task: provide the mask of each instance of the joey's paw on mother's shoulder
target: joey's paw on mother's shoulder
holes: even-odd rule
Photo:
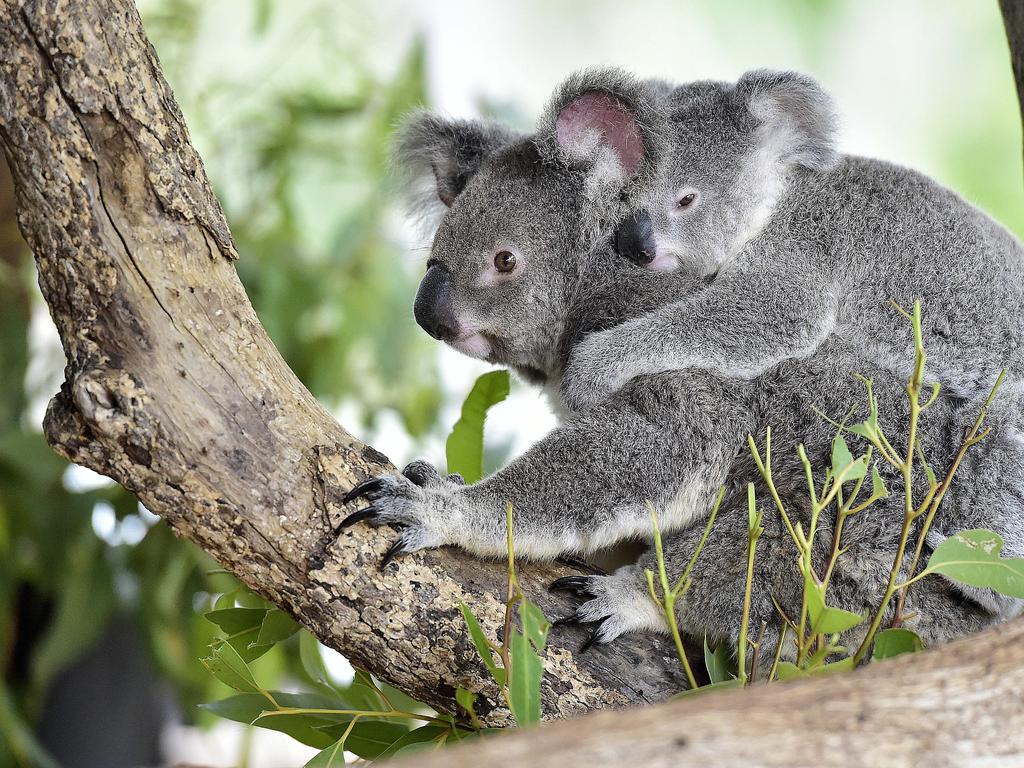
[[[422,549],[442,546],[451,542],[449,532],[456,519],[449,502],[453,493],[464,485],[460,475],[443,475],[427,462],[417,461],[410,464],[399,474],[388,474],[366,479],[351,489],[343,500],[346,504],[362,499],[369,500],[369,505],[350,514],[338,525],[338,532],[358,523],[365,522],[375,527],[387,525],[400,531],[399,536],[384,555],[380,567],[384,568],[396,557]]]
[[[622,355],[622,350],[615,347],[615,339],[604,332],[589,334],[573,348],[561,379],[560,392],[562,402],[569,411],[583,410],[605,399],[619,389],[626,380],[618,372],[613,362]]]

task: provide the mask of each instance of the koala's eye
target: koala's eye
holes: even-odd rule
[[[676,204],[678,209],[685,209],[691,207],[696,202],[697,194],[693,192],[690,192],[679,199]]]
[[[507,273],[512,271],[516,265],[516,256],[511,251],[505,250],[496,252],[494,259],[494,265],[496,270],[501,273]]]

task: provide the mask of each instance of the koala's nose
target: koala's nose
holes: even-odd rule
[[[458,337],[459,325],[453,311],[451,299],[451,276],[447,267],[435,262],[428,269],[418,288],[414,303],[414,316],[418,324],[433,338],[443,341],[449,341]]]
[[[618,254],[641,266],[649,265],[656,258],[656,250],[652,220],[645,210],[632,215],[623,222],[615,232],[615,248]]]

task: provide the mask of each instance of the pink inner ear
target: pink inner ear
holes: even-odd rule
[[[589,131],[596,130],[602,135],[603,142],[612,148],[625,172],[632,177],[638,172],[644,154],[644,146],[636,118],[623,102],[613,95],[599,91],[589,91],[582,94],[564,107],[559,113],[556,123],[557,141],[562,148],[573,152]]]

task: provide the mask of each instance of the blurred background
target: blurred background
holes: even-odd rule
[[[242,257],[237,266],[263,324],[297,374],[352,432],[386,452],[398,464],[419,456],[443,462],[443,440],[473,379],[487,367],[434,344],[411,320],[412,299],[428,241],[407,224],[388,178],[387,149],[394,122],[409,108],[423,103],[455,116],[497,116],[526,129],[555,85],[572,70],[589,65],[622,65],[645,77],[733,79],[753,67],[797,68],[815,75],[835,95],[843,116],[843,149],[884,158],[928,172],[986,210],[1019,235],[1024,234],[1020,121],[997,0],[950,3],[874,0],[647,0],[635,2],[412,0],[139,0],[144,22],[231,224]],[[0,642],[0,766],[300,765],[314,752],[281,735],[213,719],[196,706],[225,692],[199,663],[217,629],[201,616],[217,598],[249,599],[195,546],[177,539],[126,492],[88,471],[68,466],[48,450],[40,431],[41,417],[63,374],[61,349],[35,284],[32,262],[17,232],[10,176],[0,162]],[[493,410],[488,426],[489,459],[497,464],[537,439],[555,422],[538,394],[515,382],[511,398]],[[281,643],[253,665],[264,678],[301,686],[296,642]],[[338,654],[321,649],[327,668],[340,679],[352,674]]]

